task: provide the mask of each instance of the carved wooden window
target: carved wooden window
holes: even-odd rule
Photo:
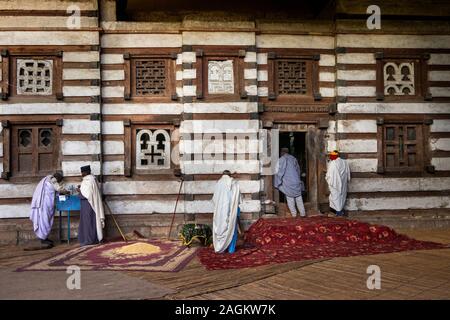
[[[428,144],[430,132],[430,125],[433,121],[421,119],[415,120],[401,121],[377,119],[378,129],[377,137],[378,143],[378,173],[390,172],[394,173],[399,172],[414,172],[421,173],[425,170],[431,173],[434,172],[434,168],[431,164],[431,156]]]
[[[375,54],[377,61],[377,74],[376,83],[377,91],[376,95],[378,100],[389,99],[411,99],[423,97],[428,100],[432,96],[428,93],[427,72],[427,63],[428,55],[419,55],[393,54],[387,55],[382,52]]]
[[[423,154],[422,126],[415,124],[389,124],[384,126],[383,130],[384,156],[384,164],[386,170],[395,170],[400,171],[404,170],[413,171],[420,171],[423,167]]]
[[[307,62],[300,60],[294,60],[284,59],[282,60],[277,60],[276,65],[276,76],[277,80],[278,94],[295,94],[304,95],[308,93],[307,72]]]
[[[2,62],[8,69],[3,71],[3,75],[5,82],[9,82],[10,86],[3,86],[2,93],[2,99],[6,100],[10,97],[18,99],[44,99],[44,101],[50,101],[55,99],[59,100],[63,98],[62,89],[62,64],[60,54],[56,55],[48,55],[18,54],[7,52],[3,53]]]
[[[57,168],[57,163],[59,147],[58,138],[58,128],[53,125],[14,125],[11,129],[11,152],[12,150],[11,173],[12,176],[40,176],[51,173]]]
[[[170,168],[170,134],[168,130],[159,129],[155,130],[147,129],[138,129],[136,131],[136,160],[135,164],[137,170],[145,170],[166,169]]]
[[[318,61],[321,57],[317,55],[306,56],[281,54],[273,52],[268,52],[268,75],[269,87],[268,100],[291,101],[307,101],[320,100],[321,96],[319,92]]]
[[[164,59],[133,59],[133,66],[135,73],[135,85],[133,89],[136,96],[165,96],[167,88],[167,61]]]
[[[176,54],[163,54],[147,55],[135,54],[137,55],[124,54],[125,64],[125,84],[124,99],[160,101],[164,101],[177,100],[175,85],[175,64]]]

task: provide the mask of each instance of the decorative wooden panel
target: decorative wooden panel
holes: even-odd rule
[[[170,168],[170,135],[168,131],[160,129],[159,130],[137,129],[136,132],[136,169],[165,169]]]
[[[18,52],[13,51],[9,53],[10,63],[9,83],[11,84],[9,94],[14,101],[28,101],[36,99],[40,101],[54,101],[63,99],[62,86],[62,56],[61,52],[48,52],[42,53],[22,51]]]
[[[307,65],[306,61],[296,60],[277,60],[277,78],[278,94],[299,94],[303,95],[307,94]]]
[[[384,149],[385,165],[386,169],[396,168],[401,169],[405,168],[412,169],[416,169],[420,170],[422,167],[422,141],[421,126],[411,124],[407,125],[384,125]]]
[[[319,75],[318,62],[320,59],[320,55],[304,55],[291,51],[284,51],[280,50],[275,52],[268,52],[268,100],[274,100],[278,102],[294,103],[303,102],[311,102],[322,99],[319,90]]]
[[[382,100],[386,98],[393,100],[402,100],[407,99],[412,100],[421,98],[427,100],[432,100],[431,94],[428,91],[428,75],[427,61],[429,58],[429,54],[416,54],[411,49],[411,53],[406,52],[400,53],[391,53],[387,54],[383,52],[378,52],[374,54],[377,61],[376,78],[376,94],[377,100]]]
[[[414,62],[404,62],[400,63],[390,62],[386,62],[383,68],[384,84],[384,95],[415,95],[415,81]]]
[[[137,96],[149,96],[147,95],[165,96],[167,87],[166,80],[166,71],[167,73],[166,60],[164,59],[134,59],[135,77],[135,86],[134,91]]]
[[[18,95],[52,95],[53,90],[53,60],[20,59],[17,59],[17,64],[16,68],[17,76],[17,81],[16,86]]]
[[[234,94],[234,75],[233,60],[218,61],[210,60],[208,63],[208,94]]]

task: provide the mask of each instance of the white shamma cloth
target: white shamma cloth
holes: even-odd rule
[[[230,244],[233,238],[237,224],[237,220],[238,208],[241,202],[241,196],[238,182],[228,175],[223,175],[216,185],[213,200],[214,205],[213,228],[213,243],[215,252],[220,253],[224,252]]]
[[[351,179],[350,174],[350,170],[347,162],[340,158],[338,158],[329,162],[326,177],[327,182],[329,187],[330,193],[329,197],[330,207],[337,211],[341,211],[344,207],[346,199],[348,187],[348,183]]]
[[[96,180],[93,175],[87,175],[83,178],[80,189],[81,193],[88,201],[92,209],[95,213],[96,219],[96,224],[97,236],[99,242],[103,239],[103,231],[102,231],[105,219],[102,199],[98,185]]]

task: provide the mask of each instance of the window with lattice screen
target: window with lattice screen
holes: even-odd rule
[[[416,124],[385,124],[383,128],[384,167],[386,171],[420,171],[423,167],[423,142],[422,125]]]
[[[283,95],[306,95],[308,91],[307,84],[307,62],[303,60],[295,59],[280,59],[276,61],[276,71],[278,94]]]
[[[144,97],[147,96],[163,96],[167,95],[168,86],[167,83],[167,59],[153,58],[141,58],[137,59],[133,59],[133,66],[135,78],[133,90],[135,95]]]

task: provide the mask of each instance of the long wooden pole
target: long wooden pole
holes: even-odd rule
[[[181,191],[183,185],[184,179],[181,179],[180,187],[178,193],[176,201],[171,223],[168,235],[168,239],[170,239],[171,232],[173,225],[175,217],[177,207]]]
[[[123,233],[115,218],[113,213],[108,204],[106,201],[104,201],[105,205],[107,208],[109,212],[109,214],[112,218],[118,230],[125,242],[128,242],[128,240]]]

